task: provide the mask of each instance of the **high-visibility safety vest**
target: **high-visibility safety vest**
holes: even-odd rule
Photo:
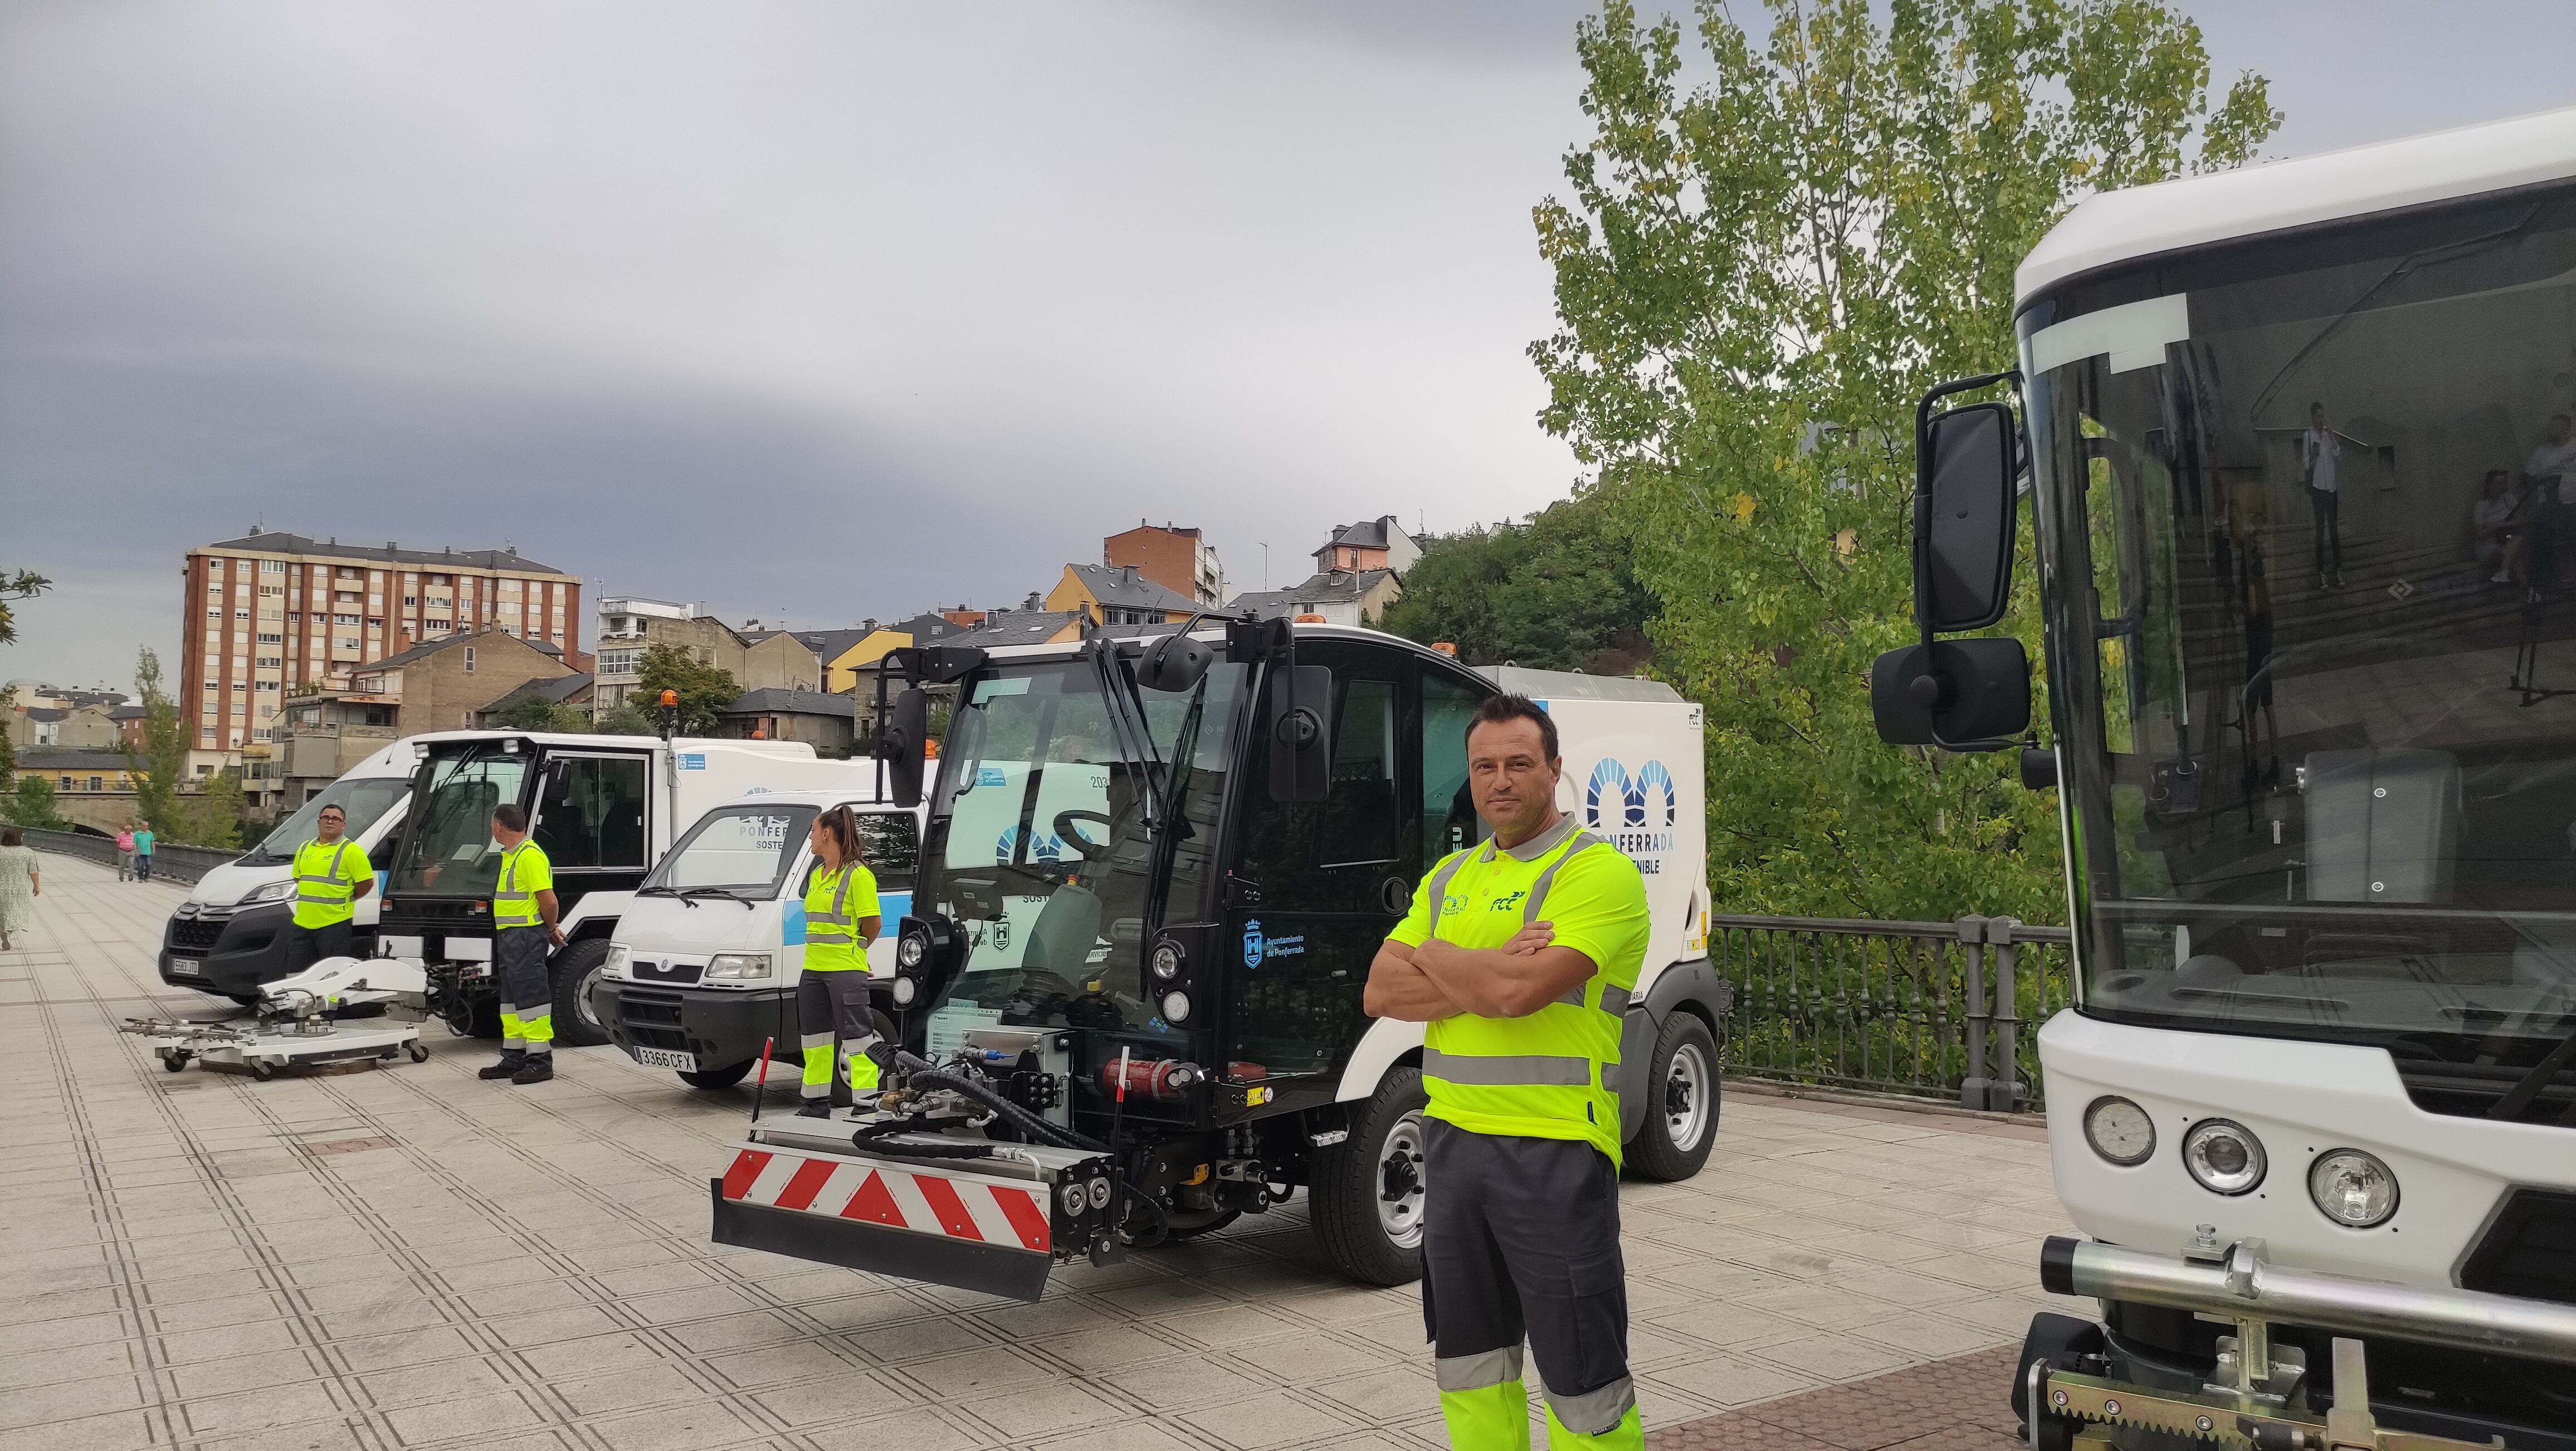
[[[298,848],[292,862],[296,890],[292,918],[298,928],[315,929],[353,920],[354,888],[358,882],[372,879],[372,870],[364,853],[345,837],[333,844],[310,840]]]
[[[492,916],[496,928],[530,927],[542,924],[536,894],[554,888],[550,859],[532,840],[524,840],[505,850],[492,901]]]
[[[1474,1133],[1590,1141],[1617,1165],[1621,1159],[1619,1095],[1620,1037],[1625,1012],[1642,966],[1650,925],[1641,874],[1632,860],[1569,817],[1531,840],[1505,850],[1488,841],[1445,857],[1418,889],[1411,911],[1389,938],[1415,947],[1432,937],[1472,949],[1501,948],[1529,922],[1552,922],[1554,946],[1573,948],[1595,963],[1595,972],[1580,986],[1523,1018],[1458,1014],[1428,1023],[1423,1068],[1429,1115]]]
[[[876,882],[871,870],[862,862],[852,861],[836,872],[817,867],[810,878],[803,904],[806,924],[803,968],[807,971],[865,971],[867,966],[858,935],[858,923],[881,914]]]

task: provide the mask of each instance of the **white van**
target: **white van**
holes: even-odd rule
[[[805,938],[803,898],[815,864],[809,841],[810,824],[823,812],[846,803],[857,813],[864,857],[877,879],[884,931],[868,955],[878,1009],[887,1012],[897,925],[909,913],[924,810],[877,800],[869,787],[853,789],[758,792],[715,806],[691,826],[624,905],[591,1001],[612,1043],[644,1065],[674,1069],[691,1086],[714,1089],[736,1085],[757,1066],[765,1041],[771,1043],[772,1077],[793,1081],[799,1068],[796,998]]]

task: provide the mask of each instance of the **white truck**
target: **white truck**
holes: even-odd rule
[[[2032,498],[2054,746],[2023,751],[2025,783],[2060,791],[2077,1001],[2039,1034],[2056,1191],[2085,1239],[2050,1239],[2039,1256],[2046,1288],[2100,1300],[2101,1318],[2037,1317],[2010,1387],[2032,1445],[2576,1448],[2576,701],[2566,700],[2576,626],[2576,388],[2576,109],[2089,197],[2020,264],[2017,370],[1936,388],[1918,415],[1915,609],[1921,641],[1880,660],[1872,700],[1891,742],[1975,750],[2020,745],[2030,716],[2027,658],[2016,638],[1972,635],[2002,618],[2022,486]],[[1940,398],[2007,385],[2020,394],[1933,413]]]
[[[551,858],[566,941],[551,957],[557,1042],[587,1047],[608,1041],[592,1000],[621,913],[676,837],[715,804],[758,790],[829,789],[874,778],[872,763],[821,759],[803,742],[498,731],[426,734],[400,829],[384,845],[378,952],[421,960],[427,969],[432,1007],[459,1033],[492,1037],[498,1031],[489,900],[501,859],[489,836],[493,808],[511,802],[527,810],[532,838]]]
[[[799,1073],[797,998],[805,939],[804,898],[814,862],[808,833],[819,814],[845,804],[853,809],[862,838],[862,855],[876,879],[885,932],[867,955],[881,1015],[890,1007],[895,927],[909,912],[924,811],[878,800],[872,788],[760,792],[719,804],[693,824],[623,905],[592,997],[610,1042],[645,1066],[671,1068],[689,1085],[703,1089],[731,1088],[753,1069],[766,1043],[791,1082]],[[890,1015],[879,1031],[894,1036]]]
[[[348,837],[375,861],[402,821],[419,752],[416,737],[394,742],[364,759],[277,825],[259,844],[201,876],[167,922],[157,967],[164,982],[227,997],[245,1006],[259,1002],[263,987],[288,975],[284,933],[291,916],[293,852],[316,836],[315,820],[324,806],[340,806],[346,817]],[[379,892],[359,899],[354,908],[353,952],[372,957],[383,881],[379,872]]]
[[[753,1125],[712,1187],[716,1239],[856,1268],[1036,1299],[1056,1261],[1208,1232],[1307,1189],[1321,1245],[1355,1279],[1393,1285],[1420,1274],[1422,1027],[1371,1019],[1361,1007],[1370,960],[1434,863],[1485,834],[1467,794],[1465,727],[1481,701],[1506,688],[1542,699],[1562,729],[1563,806],[1640,863],[1650,894],[1653,942],[1625,1020],[1621,1089],[1631,1172],[1666,1180],[1695,1174],[1712,1147],[1718,1114],[1717,1040],[1730,997],[1708,961],[1701,711],[1657,683],[1523,671],[1480,674],[1447,655],[1371,630],[1231,620],[1046,646],[897,652],[914,686],[897,701],[887,744],[897,800],[920,799],[928,685],[956,691],[892,986],[906,1045],[887,1094],[857,1127],[765,1118]]]

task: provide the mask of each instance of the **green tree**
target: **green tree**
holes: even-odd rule
[[[1655,602],[1630,565],[1633,546],[1605,497],[1596,493],[1560,502],[1524,520],[1426,540],[1423,555],[1406,573],[1402,595],[1387,609],[1381,628],[1426,643],[1449,641],[1473,665],[1512,663],[1535,668],[1628,675],[1648,653],[1645,630]]]
[[[576,708],[532,696],[516,703],[494,720],[497,726],[509,729],[548,732],[583,732],[591,729],[589,719]]]
[[[631,700],[597,716],[591,727],[595,732],[606,734],[639,735],[647,736],[659,734],[659,725],[653,716]]]
[[[7,728],[9,719],[15,708],[15,688],[8,686],[0,686],[0,780],[9,777],[15,770],[14,746],[9,737]]]
[[[61,829],[69,825],[57,814],[55,786],[52,781],[41,775],[30,774],[18,777],[10,807],[11,818],[20,826],[37,829]]]
[[[666,689],[676,692],[680,734],[696,736],[712,735],[723,711],[744,693],[730,673],[699,662],[687,650],[658,644],[646,649],[639,668],[639,683],[632,698],[658,723],[659,696]]]
[[[187,824],[181,817],[180,789],[185,779],[189,743],[186,723],[162,686],[162,672],[156,653],[147,647],[140,650],[135,678],[143,712],[143,749],[138,753],[129,742],[121,748],[136,789],[136,811],[158,837],[185,840]]]
[[[2054,804],[2017,786],[2007,757],[1895,751],[1876,741],[1865,691],[1870,660],[1911,638],[1908,544],[1914,402],[1934,381],[2004,368],[2014,356],[2010,315],[2015,264],[2081,193],[2243,163],[2278,123],[2260,76],[2241,76],[2214,109],[2199,29],[2159,0],[1891,0],[1882,23],[1867,0],[1772,0],[1769,37],[1758,49],[1719,0],[1701,0],[1693,30],[1710,78],[1685,94],[1682,27],[1668,19],[1642,29],[1628,0],[1613,0],[1577,33],[1593,135],[1565,157],[1569,195],[1534,209],[1541,252],[1553,268],[1559,330],[1530,349],[1551,390],[1542,424],[1567,440],[1625,523],[1640,576],[1662,604],[1653,632],[1660,671],[1706,708],[1711,868],[1721,910],[1939,919],[1969,911],[2062,918]],[[2006,627],[2037,640],[2027,576]]]
[[[14,616],[8,601],[35,597],[51,588],[51,580],[26,569],[12,575],[0,572],[0,644],[14,643],[16,636]]]
[[[181,796],[177,802],[178,832],[177,839],[188,844],[215,849],[231,849],[240,845],[243,796],[239,769],[226,768],[207,778],[201,791]]]

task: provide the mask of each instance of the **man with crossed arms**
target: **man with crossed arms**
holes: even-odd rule
[[[1550,1447],[1642,1448],[1642,1431],[1626,1360],[1626,1307],[1618,1219],[1620,1026],[1646,950],[1650,921],[1640,871],[1628,857],[1557,809],[1558,737],[1546,711],[1523,696],[1488,699],[1466,729],[1471,795],[1493,838],[1446,857],[1422,883],[1408,915],[1376,954],[1365,994],[1369,1014],[1427,1024],[1423,1076],[1429,1100],[1425,1122],[1424,1311],[1450,1443],[1463,1451],[1523,1451],[1530,1445],[1521,1349],[1526,1338],[1544,1386]]]

